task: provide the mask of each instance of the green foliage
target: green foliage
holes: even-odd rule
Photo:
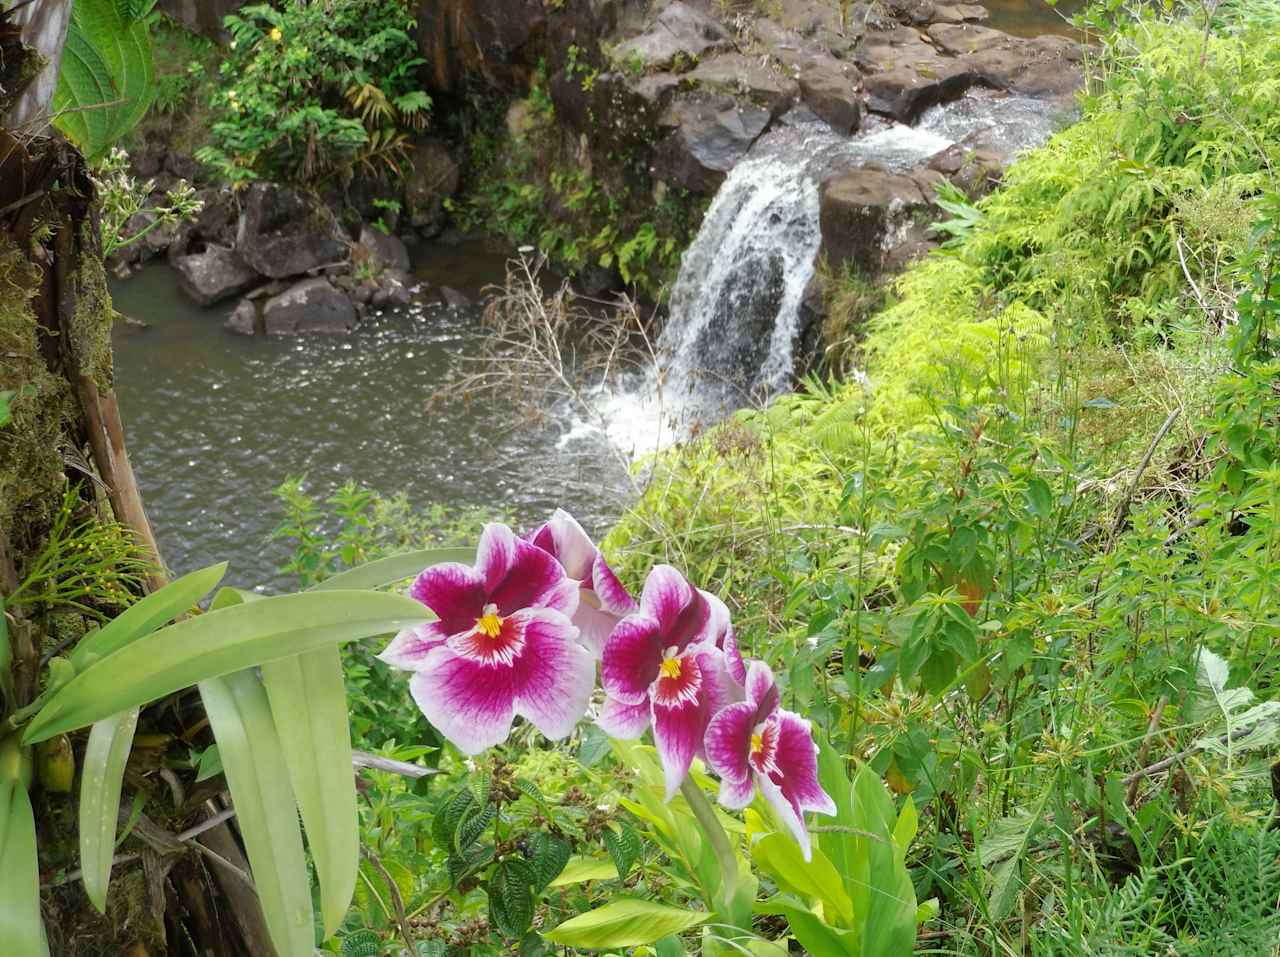
[[[212,144],[199,150],[196,157],[216,168],[221,177],[234,183],[261,177],[308,182],[334,175],[347,176],[355,164],[398,173],[412,132],[426,127],[432,101],[417,85],[414,72],[424,62],[416,54],[413,17],[401,0],[379,0],[375,3],[340,0],[327,4],[249,5],[225,19],[232,39],[213,98]]]
[[[56,126],[92,161],[101,157],[110,146],[123,137],[145,115],[154,93],[152,53],[147,18],[155,2],[126,2],[122,0],[81,0],[73,5],[53,105]]]
[[[128,172],[128,155],[121,149],[111,149],[92,171],[99,201],[101,254],[105,259],[118,250],[139,241],[156,229],[177,224],[192,218],[201,211],[203,204],[196,196],[190,184],[183,180],[165,193],[167,205],[152,207],[146,205],[155,187],[154,181],[137,182]],[[125,234],[126,223],[138,212],[151,214],[152,220],[147,226],[129,235]]]

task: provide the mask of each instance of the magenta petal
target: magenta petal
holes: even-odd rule
[[[701,672],[702,682],[701,692],[708,716],[713,716],[727,706],[743,701],[743,692],[741,686],[733,680],[723,653],[714,647],[706,647],[693,652]]]
[[[705,750],[708,767],[721,778],[720,802],[729,808],[740,809],[751,802],[754,791],[754,782],[748,757],[750,752],[751,738],[754,724],[755,708],[752,704],[744,702],[723,707],[711,720],[705,734]]]
[[[730,626],[726,630],[721,644],[725,655],[730,674],[738,684],[743,685],[746,681],[746,666],[741,654],[734,629]]]
[[[605,560],[603,554],[598,553],[592,567],[591,583],[603,609],[621,617],[636,611],[640,606],[622,584]]]
[[[778,785],[764,774],[755,774],[756,780],[763,795],[775,812],[783,825],[792,835],[799,845],[805,861],[811,861],[810,837],[802,815],[788,799]]]
[[[557,509],[548,522],[547,527],[553,540],[555,549],[553,553],[570,577],[581,582],[590,582],[593,565],[599,550],[575,518],[563,509]]]
[[[665,788],[665,800],[670,801],[679,789],[687,774],[693,758],[701,746],[707,722],[706,711],[701,701],[681,698],[670,704],[664,704],[654,700],[652,707],[654,738],[657,751],[664,770]]]
[[[401,630],[381,653],[376,657],[380,660],[393,667],[411,671],[419,670],[431,649],[443,643],[449,636],[444,630],[440,622],[436,621]]]
[[[585,714],[594,685],[595,667],[591,654],[577,642],[577,630],[565,616],[548,608],[518,612],[511,619],[519,621],[523,631],[523,646],[515,661],[512,679],[516,712],[531,721],[548,739],[565,738]]]
[[[648,699],[649,688],[657,677],[663,654],[658,622],[641,612],[620,620],[604,646],[601,671],[602,683],[607,694],[623,703],[635,705]]]
[[[754,704],[758,705],[766,699],[775,685],[775,680],[771,670],[765,662],[758,660],[752,660],[747,670],[745,685],[746,699]]]
[[[639,603],[641,610],[654,619],[663,635],[670,635],[684,612],[695,597],[695,590],[678,570],[669,565],[657,565],[651,570],[646,578]]]
[[[594,593],[584,591],[580,596],[580,601],[577,611],[573,614],[572,621],[580,629],[580,639],[583,645],[590,650],[596,659],[601,658],[608,639],[619,621],[619,616],[597,607],[594,601]]]
[[[814,811],[829,815],[836,814],[835,804],[819,783],[817,761],[818,749],[812,739],[810,723],[789,710],[779,709],[780,732],[774,762],[781,778],[780,787],[787,799],[800,811]]]
[[[510,571],[516,560],[516,544],[518,540],[513,532],[507,525],[499,523],[489,523],[484,526],[478,543],[475,570],[481,578],[486,595],[491,595],[502,583]]]
[[[640,737],[649,727],[651,719],[651,706],[647,699],[641,703],[633,705],[623,703],[611,697],[606,697],[597,724],[604,732],[612,737],[627,740]]]
[[[711,642],[722,646],[726,636],[731,629],[731,622],[729,610],[720,598],[709,592],[698,590],[700,594],[707,604],[709,612],[704,632],[695,640]]]
[[[567,576],[559,562],[547,552],[533,545],[513,538],[513,559],[507,575],[489,591],[488,600],[497,606],[499,614],[505,616],[525,608],[549,608],[571,616],[577,608],[579,599],[579,587],[577,582]]]
[[[483,576],[473,568],[457,563],[442,563],[427,568],[416,578],[409,591],[411,597],[423,603],[435,613],[447,634],[453,634],[470,629],[482,614],[486,600]]]
[[[410,681],[410,689],[416,703],[428,720],[461,751],[469,755],[477,754],[505,740],[509,734],[515,711],[515,698],[512,685],[512,668],[500,665],[489,665],[459,657],[446,646],[438,646],[429,652],[421,668]]]

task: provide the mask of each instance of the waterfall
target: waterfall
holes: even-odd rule
[[[1009,151],[1043,141],[1052,130],[1044,104],[1021,98],[974,95],[926,111],[917,126],[881,125],[852,138],[840,136],[810,114],[790,121],[763,136],[730,172],[710,206],[696,238],[685,253],[669,302],[669,318],[657,342],[658,369],[624,393],[603,396],[602,408],[614,443],[627,450],[653,449],[744,406],[774,396],[788,387],[794,374],[796,346],[803,330],[804,300],[816,268],[820,244],[819,183],[830,176],[872,162],[899,173],[919,168],[928,158],[974,131]]]

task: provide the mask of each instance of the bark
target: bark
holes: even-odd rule
[[[19,28],[21,41],[44,62],[38,73],[28,79],[26,87],[0,124],[11,129],[24,129],[28,132],[42,133],[47,129],[72,7],[72,0],[34,0],[10,12],[11,21]],[[36,62],[28,58],[28,63]]]

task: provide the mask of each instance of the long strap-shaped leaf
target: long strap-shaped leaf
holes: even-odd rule
[[[305,827],[320,884],[321,907],[326,938],[336,932],[350,905],[357,880],[359,861],[359,841],[356,792],[342,662],[338,648],[326,648],[262,665],[262,674],[272,712],[283,747],[285,762]]]
[[[274,946],[281,957],[311,957],[314,951],[313,910],[301,832],[282,747],[263,685],[252,669],[200,682],[199,688],[219,750],[252,873]]]
[[[39,907],[39,881],[34,817],[26,788],[19,778],[0,779],[0,937],[6,954],[47,957],[48,953]]]
[[[80,855],[84,886],[90,901],[99,912],[104,914],[114,850],[123,778],[139,716],[139,709],[133,708],[97,722],[92,726],[84,756],[79,805],[79,829]]]
[[[471,563],[475,560],[476,552],[474,548],[450,547],[409,552],[366,563],[339,573],[315,585],[312,590],[365,589],[376,589],[415,576],[430,565],[447,562]]]
[[[366,637],[392,633],[430,620],[430,613],[417,601],[396,595],[363,591],[329,591],[280,596],[224,608],[174,624],[139,638],[91,665],[52,696],[26,729],[24,741],[32,744],[149,702],[205,680],[278,659]]]

